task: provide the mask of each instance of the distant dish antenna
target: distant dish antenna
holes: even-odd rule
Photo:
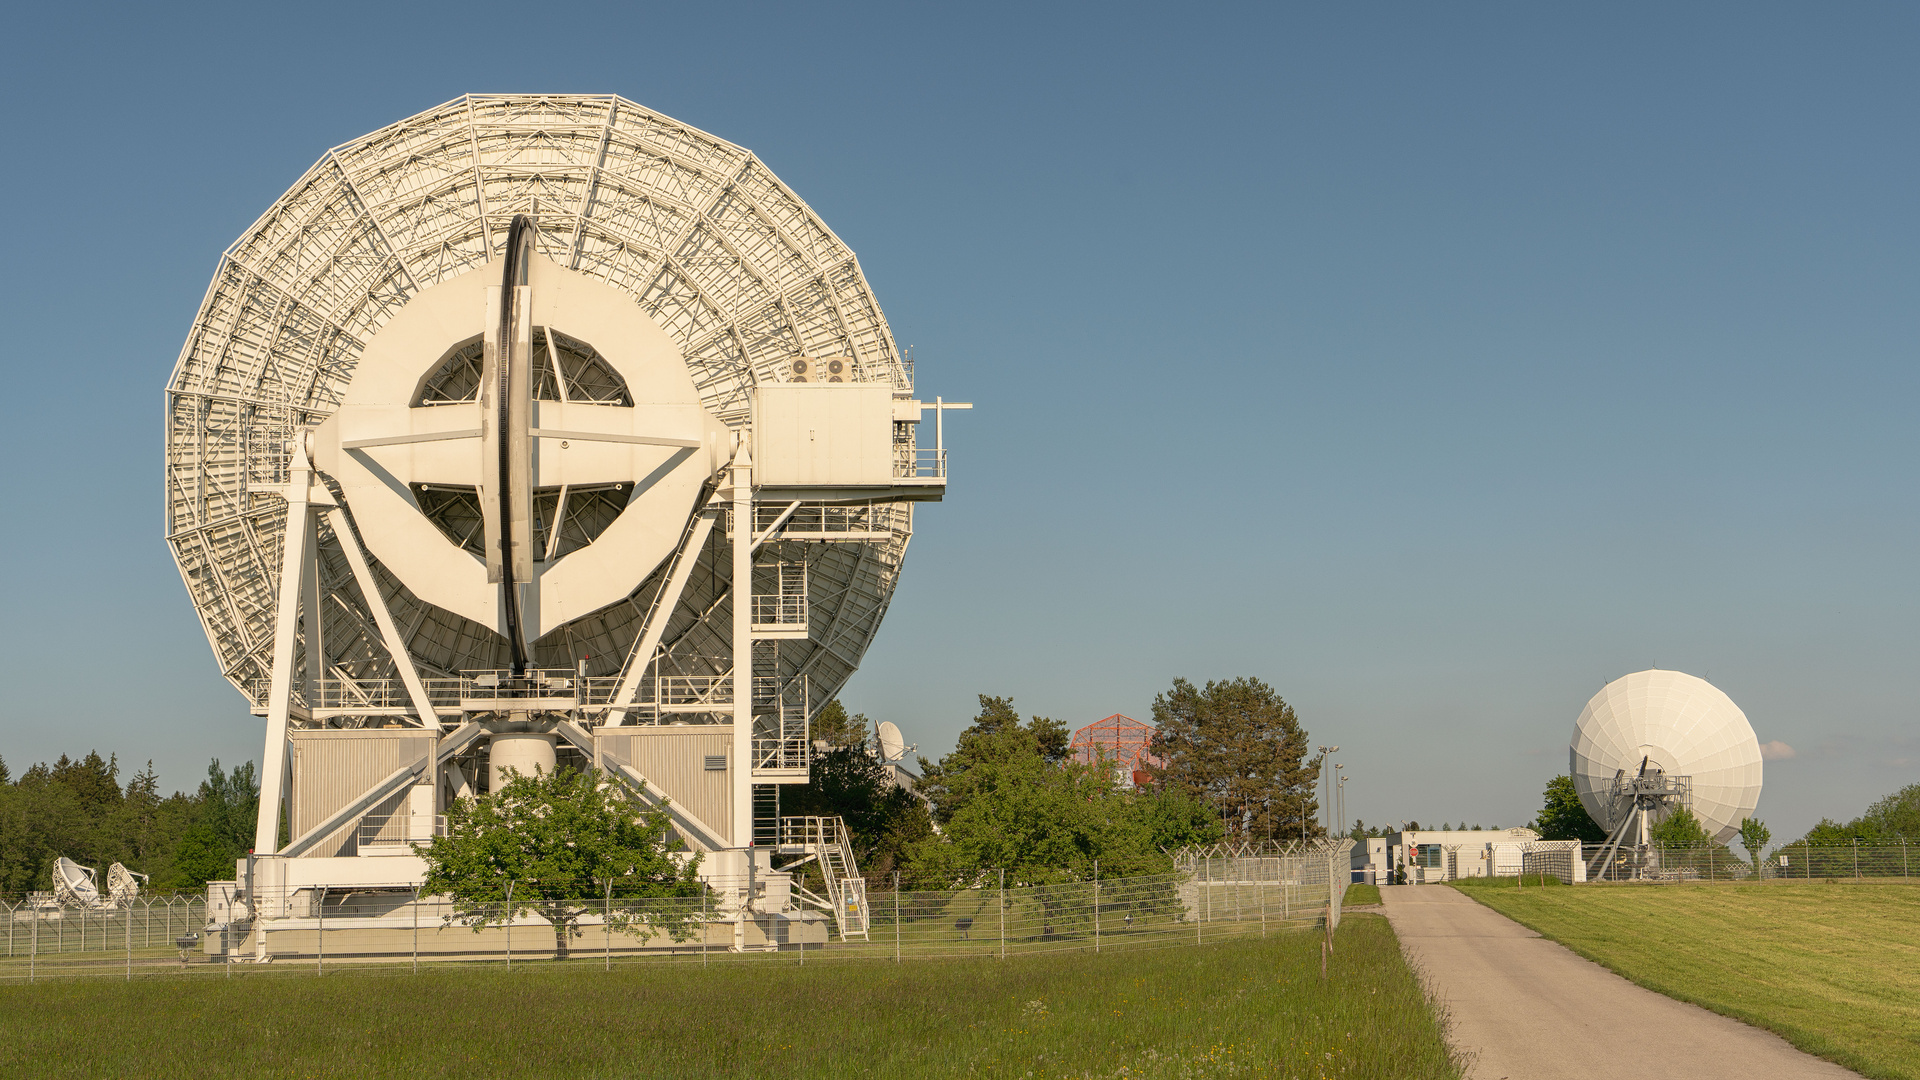
[[[909,749],[905,743],[902,733],[896,724],[888,721],[878,724],[878,733],[882,760],[890,762],[899,760]]]
[[[57,898],[63,903],[91,905],[98,901],[99,891],[93,879],[94,869],[83,867],[64,857],[56,859],[52,873],[54,888]]]
[[[110,866],[107,877],[108,893],[111,904],[120,907],[129,907],[138,896],[142,884],[150,880],[148,875],[129,870],[120,863],[116,862]]]
[[[1623,868],[1612,876],[1646,877],[1660,872],[1659,853],[1651,845],[1651,827],[1683,806],[1690,810],[1713,841],[1728,842],[1756,807],[1762,783],[1762,761],[1756,736],[1744,713],[1723,692],[1699,678],[1676,671],[1655,669],[1627,675],[1605,685],[1588,703],[1577,719],[1570,750],[1570,771],[1584,810],[1610,835],[1589,862],[1589,880],[1607,876],[1618,858]]]

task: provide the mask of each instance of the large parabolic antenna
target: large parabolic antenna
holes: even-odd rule
[[[753,834],[753,788],[806,781],[809,721],[855,670],[886,612],[913,526],[912,504],[944,493],[945,448],[918,445],[923,403],[853,252],[749,151],[613,96],[475,95],[453,101],[331,150],[226,251],[167,387],[167,537],[222,671],[267,723],[257,855],[343,862],[294,878],[351,883],[350,856],[426,837],[449,798],[487,788],[500,771],[572,761],[667,797],[683,837],[706,851],[745,850]]]
[[[1612,832],[1634,803],[1627,789],[1635,779],[1658,774],[1668,779],[1666,786],[1688,788],[1691,809],[1714,840],[1728,842],[1756,808],[1762,781],[1762,761],[1755,733],[1741,710],[1725,693],[1698,677],[1675,671],[1649,670],[1626,675],[1605,685],[1587,704],[1578,717],[1570,749],[1570,771],[1583,806],[1596,823]]]

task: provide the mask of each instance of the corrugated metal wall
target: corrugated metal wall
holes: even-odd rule
[[[610,760],[630,765],[646,779],[650,787],[669,798],[675,806],[721,836],[729,836],[731,803],[728,770],[706,771],[705,760],[710,755],[731,759],[731,728],[720,726],[666,727],[602,730],[595,736],[603,753]]]
[[[297,838],[399,768],[416,763],[435,750],[436,736],[420,730],[295,730],[290,732],[292,773],[290,835]],[[349,822],[307,851],[308,857],[328,857],[346,854],[358,822]],[[403,804],[406,789],[368,813],[376,816],[392,812],[391,806]]]

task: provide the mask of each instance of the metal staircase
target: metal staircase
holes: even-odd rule
[[[843,942],[856,935],[868,939],[870,919],[864,879],[859,877],[852,850],[850,833],[842,818],[832,817],[780,817],[778,852],[803,855],[801,859],[780,869],[790,871],[810,861],[818,861],[826,886],[827,896],[823,899],[795,886],[794,894],[815,905],[826,907],[833,916]]]

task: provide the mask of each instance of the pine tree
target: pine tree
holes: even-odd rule
[[[828,748],[857,747],[866,745],[871,735],[872,727],[865,714],[849,715],[836,697],[827,703],[814,718],[810,726],[812,739],[817,742],[824,742]]]
[[[1220,813],[1229,839],[1317,837],[1323,835],[1315,792],[1322,764],[1319,757],[1307,760],[1308,738],[1293,709],[1271,687],[1256,678],[1247,677],[1195,686],[1183,678],[1175,680],[1171,690],[1156,697],[1152,710],[1157,730],[1151,751],[1164,763],[1154,771],[1156,783],[1169,784],[1214,807]]]
[[[946,824],[993,772],[989,770],[975,771],[981,765],[1001,765],[1014,758],[1034,757],[1044,766],[1057,766],[1066,759],[1071,737],[1063,722],[1034,715],[1023,725],[1009,698],[978,695],[981,709],[973,724],[961,732],[954,751],[935,764],[923,757],[919,759],[922,778],[917,789],[932,802],[935,821]]]

